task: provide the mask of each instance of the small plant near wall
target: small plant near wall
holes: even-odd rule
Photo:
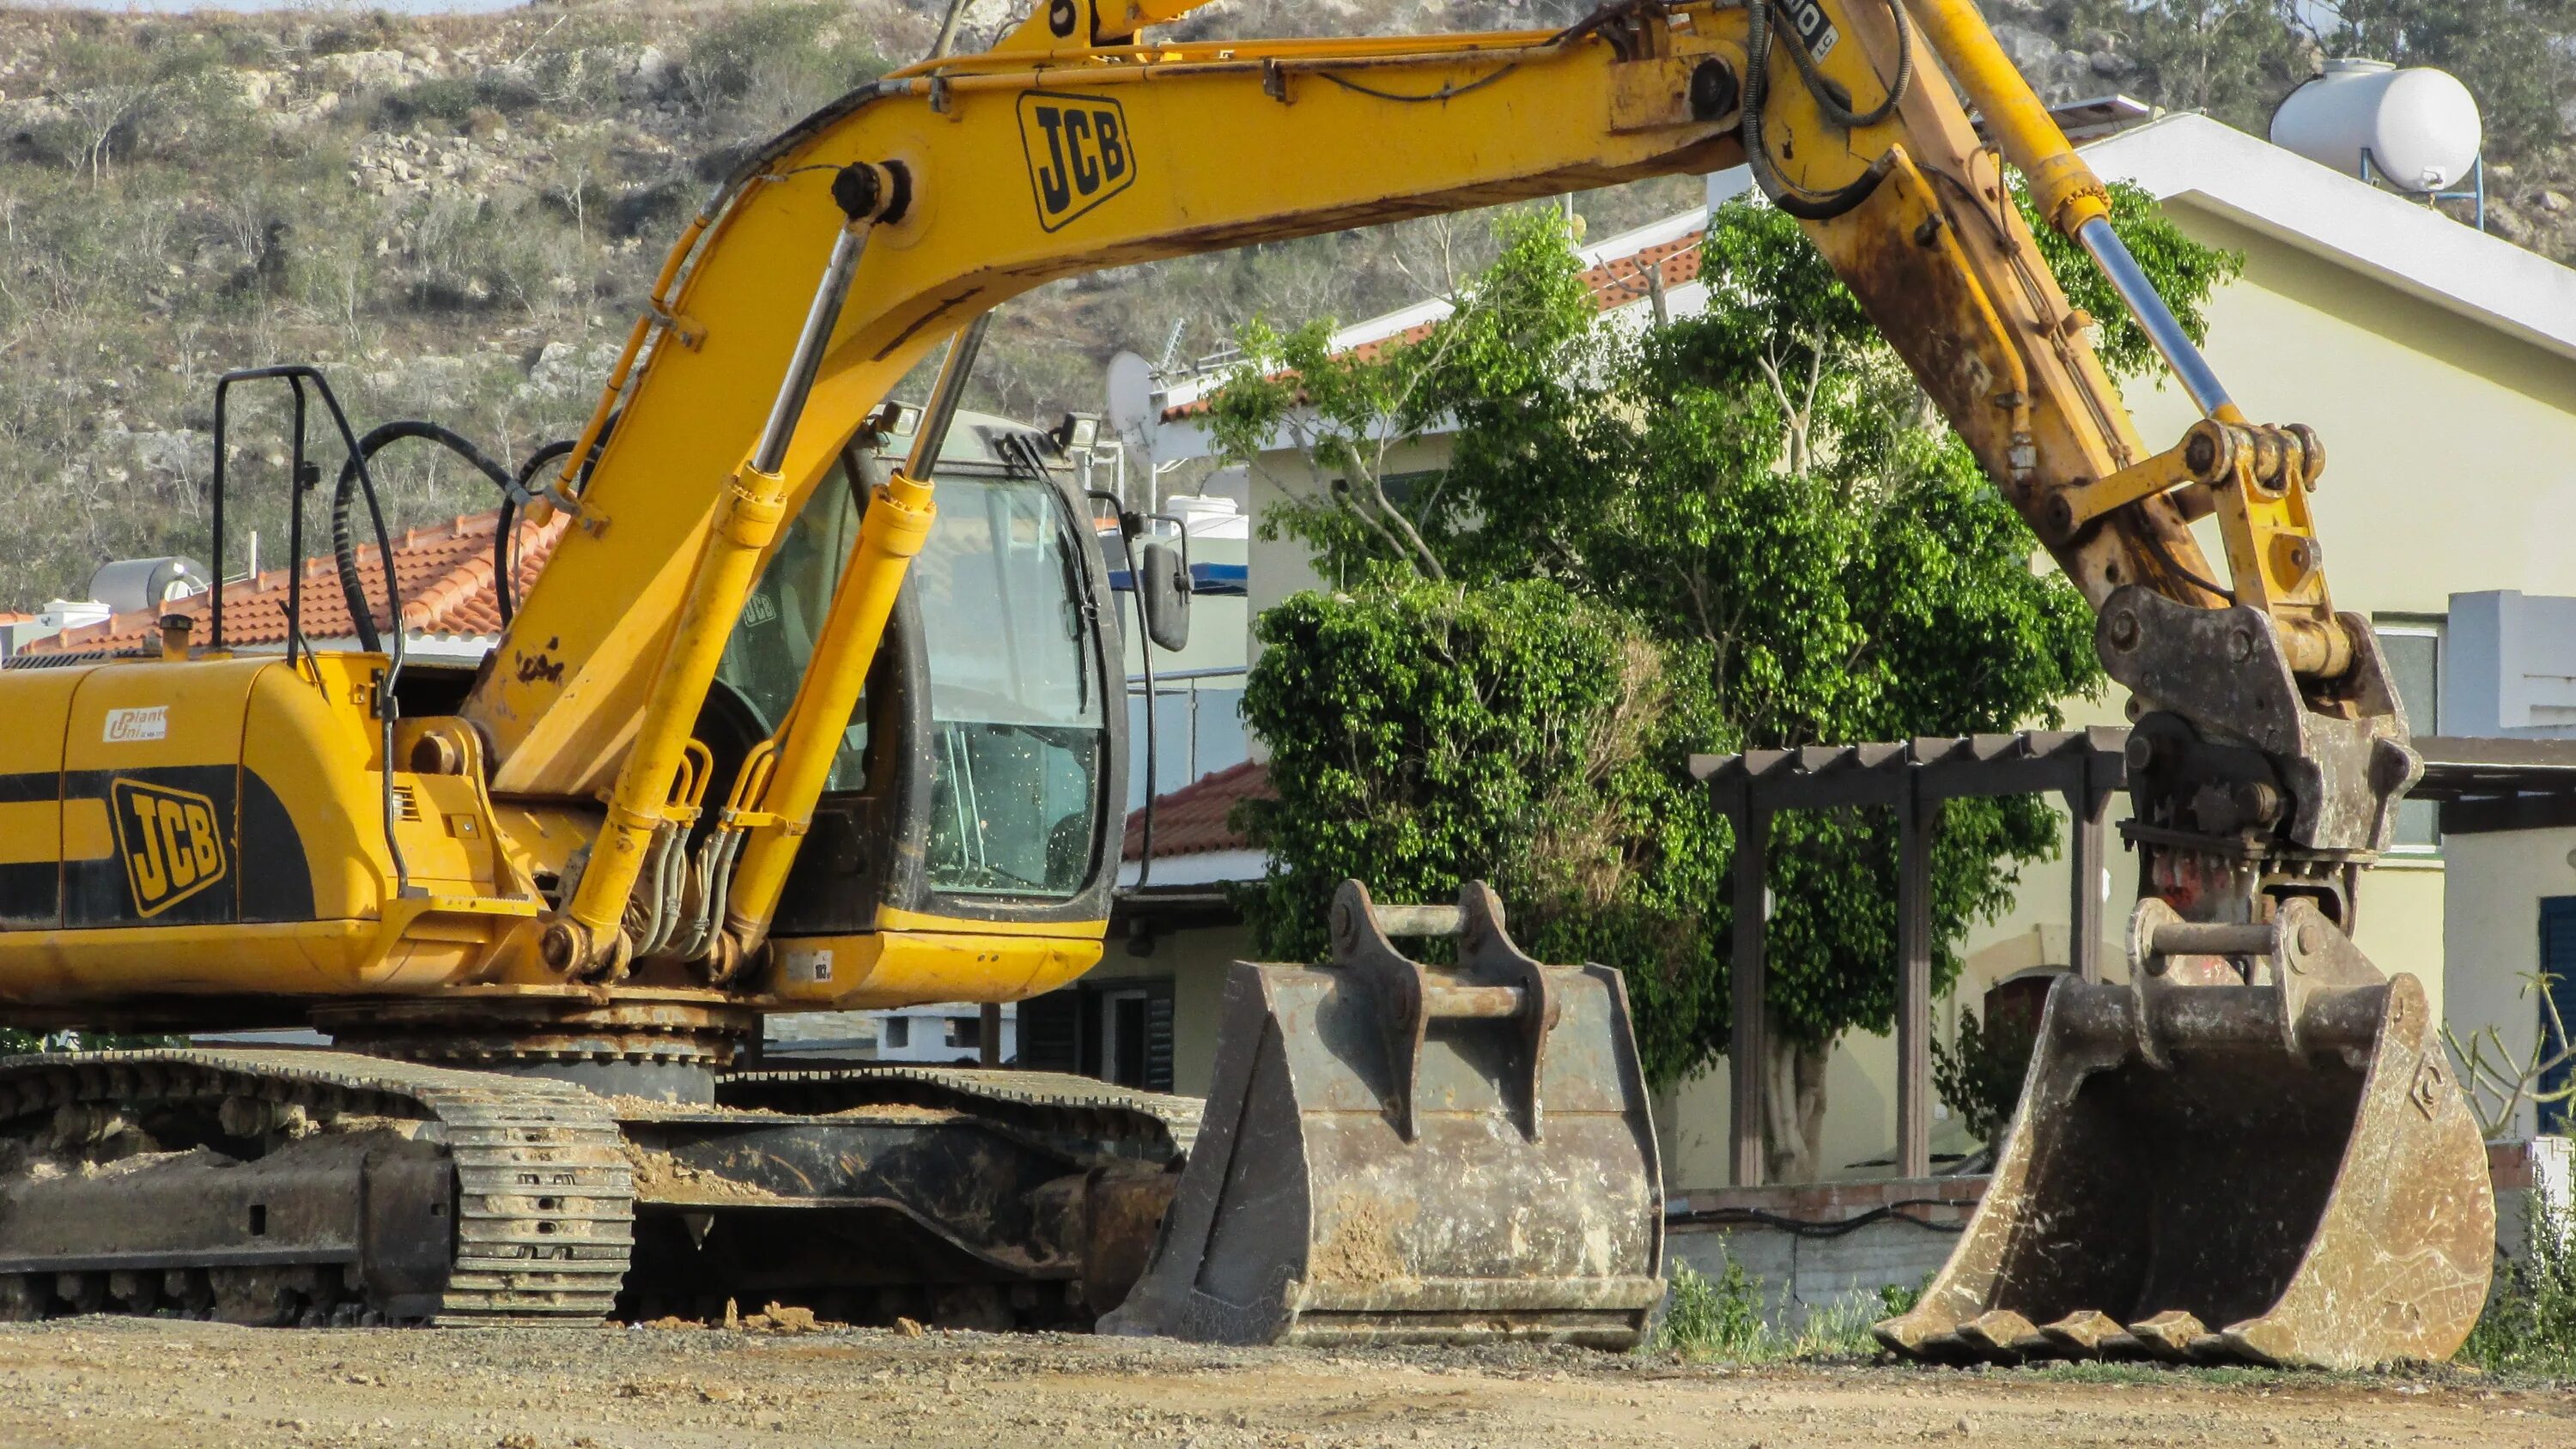
[[[2537,993],[2545,1029],[2536,1033],[2530,1051],[2516,1054],[2505,1046],[2499,1029],[2491,1024],[2462,1037],[2446,1022],[2440,1036],[2457,1067],[2464,1094],[2488,1141],[2515,1135],[2524,1103],[2543,1108],[2576,1099],[2576,1073],[2570,1073],[2554,1087],[2542,1085],[2576,1061],[2576,1045],[2572,1045],[2553,988],[2556,978],[2548,972],[2524,973],[2520,997],[2528,999]]]
[[[2525,1254],[2499,1263],[2496,1287],[2485,1312],[2458,1357],[2487,1371],[2509,1371],[2561,1378],[2576,1376],[2576,1225],[2565,1205],[2536,1190],[2531,1193]]]

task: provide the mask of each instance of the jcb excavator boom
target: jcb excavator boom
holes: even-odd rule
[[[0,995],[185,1022],[188,1001],[304,1002],[348,1036],[413,1052],[612,1057],[679,1040],[715,1063],[758,1011],[1028,996],[1079,974],[1100,951],[1121,767],[1100,579],[1036,442],[988,434],[993,476],[933,503],[978,317],[1029,287],[1099,268],[1749,161],[1772,202],[1797,217],[2100,617],[2105,666],[2139,701],[2134,829],[2147,888],[2135,987],[2062,988],[2000,1179],[1952,1270],[1885,1337],[1908,1353],[2009,1355],[2147,1344],[2313,1362],[2449,1353],[2466,1329],[2459,1292],[2487,1266],[2474,1143],[2408,977],[2386,982],[2350,947],[2354,888],[2418,767],[2368,628],[2332,608],[2308,505],[2324,456],[2309,432],[2248,423],[2111,231],[2104,194],[1965,0],[1616,1],[1565,30],[1462,36],[1159,43],[1142,34],[1194,0],[1047,0],[989,51],[900,70],[809,117],[738,168],[675,246],[594,415],[537,509],[571,521],[488,665],[460,695],[404,708],[403,660],[123,666],[14,684],[16,713],[59,708],[65,882],[95,770],[236,768],[237,850],[291,837],[323,885],[265,925],[247,907],[76,930],[66,883],[42,941],[0,935]],[[1339,976],[1243,978],[1239,1033],[1220,1056],[1218,1115],[1166,1258],[1202,1264],[1140,1298],[1139,1312],[1288,1333],[1308,1307],[1353,1333],[1527,1331],[1632,1335],[1660,1259],[1652,1165],[1618,990],[1520,957],[1490,900],[1444,914],[1373,906],[1360,891],[1336,924]],[[2161,453],[2140,442],[2014,206],[2008,160],[2048,220],[2094,256],[2207,416]],[[1393,1228],[1325,1192],[1366,1177],[1381,1200],[1434,1216],[1455,1173],[1412,1103],[1435,1080],[1474,1142],[1517,1122],[1490,1235]],[[1226,1184],[1261,1180],[1309,1205],[1283,1231],[1359,1233],[1247,1266],[1225,1258]],[[202,694],[228,723],[94,766],[101,709]],[[2227,1175],[2271,1102],[2288,1096],[2310,1165],[2277,1202],[2261,1173]],[[936,346],[964,335],[900,465],[878,402]],[[1578,1180],[1546,1141],[1620,1155],[1615,1206],[1535,1185]],[[2407,1218],[2383,1181],[2413,1175],[2458,1188],[2456,1223]],[[1566,1244],[1535,1295],[1474,1241]],[[1388,936],[1463,932],[1456,976],[1397,957]],[[315,783],[278,796],[275,720],[295,720]],[[1386,1136],[1351,1136],[1308,1115],[1381,1102]],[[1546,1096],[1571,1093],[1590,1125],[1552,1138]],[[1315,1286],[1353,1271],[1416,1284],[1405,1293]],[[2210,514],[2226,549],[2222,582],[2188,527]],[[686,1131],[627,1122],[630,1142]]]

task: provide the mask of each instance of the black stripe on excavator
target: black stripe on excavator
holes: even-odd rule
[[[278,794],[259,774],[227,765],[0,775],[0,803],[48,800],[97,801],[107,813],[110,853],[101,859],[0,865],[0,928],[16,930],[312,920],[316,918],[311,866],[299,832]]]

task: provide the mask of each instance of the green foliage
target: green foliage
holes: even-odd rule
[[[2509,1370],[2558,1378],[2576,1376],[2576,1224],[2567,1212],[2534,1191],[2529,1198],[2526,1253],[2500,1267],[2499,1279],[2485,1313],[2460,1352],[2460,1359],[2491,1371]]]
[[[1961,1113],[1964,1129],[1978,1141],[1994,1145],[2017,1107],[2036,1042],[2034,1033],[2016,1022],[2003,1021],[1981,1024],[1974,1010],[1962,1009],[1955,1043],[1946,1045],[1936,1040],[1932,1046],[1934,1083],[1943,1101]]]
[[[2243,131],[2262,136],[2274,109],[2329,56],[2358,56],[2442,68],[2460,77],[2481,105],[2490,159],[2513,162],[2545,159],[2571,136],[2564,99],[2576,90],[2576,0],[2049,0],[2042,14],[2045,29],[2081,51],[2117,55],[2130,65],[2116,87],[2172,109],[2203,111]]]
[[[507,118],[523,115],[541,106],[545,98],[533,83],[512,75],[489,72],[468,76],[436,77],[420,81],[383,96],[377,105],[380,121],[395,128],[411,127],[423,120],[438,120],[452,127],[464,127],[478,110],[489,110]]]
[[[1690,1359],[1753,1359],[1769,1335],[1760,1315],[1759,1287],[1730,1255],[1719,1278],[1713,1280],[1686,1264],[1674,1268],[1662,1317],[1651,1347]]]
[[[1370,880],[1387,898],[1441,899],[1469,875],[1494,880],[1525,943],[1543,957],[1599,960],[1627,971],[1650,1075],[1661,1084],[1705,1067],[1725,1046],[1728,833],[1684,771],[1689,752],[1993,731],[2059,722],[2058,701],[2095,687],[2089,610],[2062,580],[2030,570],[2031,538],[1790,218],[1738,203],[1718,210],[1704,241],[1710,308],[1636,338],[1602,327],[1555,214],[1519,212],[1497,227],[1497,263],[1458,291],[1454,314],[1409,343],[1335,356],[1329,323],[1243,329],[1244,362],[1211,400],[1213,433],[1225,453],[1249,463],[1287,437],[1292,500],[1263,525],[1308,543],[1346,593],[1301,598],[1264,623],[1245,716],[1270,744],[1278,802],[1246,817],[1276,863],[1252,914],[1264,949],[1300,959],[1321,952],[1322,904],[1343,874]],[[1775,1041],[1813,1046],[1894,1022],[1895,837],[1886,819],[1828,811],[1775,820],[1769,1012]],[[2056,823],[2044,803],[2030,799],[1949,804],[1934,849],[1936,990],[1955,976],[1957,939],[2012,899],[2016,865],[2054,850]],[[2195,246],[2124,190],[2114,220],[2191,325],[2232,260]],[[2145,364],[2144,340],[2106,323],[2105,354],[2116,372]],[[1420,439],[1446,422],[1446,464],[1422,474]],[[1615,739],[1588,771],[1568,745]],[[1562,597],[1532,611],[1534,579]],[[1546,699],[1550,716],[1524,719],[1523,699]]]
[[[2116,86],[2173,109],[2202,111],[2254,135],[2264,135],[2272,109],[2314,70],[2315,56],[2295,22],[2298,12],[2292,0],[2053,0],[2046,10],[2050,28],[2084,51],[2119,55],[2134,67]]]
[[[1762,1316],[1764,1284],[1748,1275],[1741,1263],[1726,1255],[1723,1269],[1714,1280],[1685,1264],[1674,1268],[1661,1316],[1647,1351],[1670,1353],[1686,1361],[1718,1361],[1753,1364],[1792,1361],[1845,1361],[1876,1356],[1880,1351],[1870,1331],[1875,1321],[1912,1305],[1908,1296],[1920,1291],[1890,1285],[1873,1294],[1855,1293],[1837,1302],[1810,1308],[1794,1333],[1772,1328]]]
[[[1395,577],[1348,595],[1301,594],[1262,614],[1255,627],[1265,652],[1247,682],[1244,717],[1272,746],[1271,775],[1281,798],[1246,804],[1246,824],[1279,858],[1299,863],[1248,888],[1245,906],[1265,949],[1296,960],[1322,957],[1331,892],[1344,876],[1365,878],[1382,900],[1453,898],[1462,879],[1490,878],[1513,904],[1515,936],[1552,959],[1675,952],[1631,986],[1652,995],[1668,980],[1705,976],[1707,932],[1673,929],[1710,890],[1718,840],[1682,769],[1689,742],[1714,726],[1688,654],[1656,647],[1621,619],[1547,581],[1502,582],[1468,591]],[[1659,1079],[1669,1079],[1700,1053],[1684,1005],[1648,1016],[1645,1050]]]
[[[0,1057],[26,1054],[175,1048],[187,1046],[185,1036],[114,1033],[65,1029],[47,1033],[32,1032],[14,1028],[0,1028]]]
[[[2207,340],[2206,298],[2220,286],[2242,274],[2243,253],[2214,250],[2193,240],[2166,218],[2156,200],[2142,188],[2123,180],[2109,184],[2114,229],[2149,276],[2155,279],[2187,335],[2196,343]],[[2093,345],[2105,368],[2116,377],[2163,377],[2153,345],[2104,277],[2074,243],[2043,222],[2022,189],[2015,196],[2047,262],[2071,303],[2092,315],[2099,327]]]
[[[26,131],[29,153],[100,182],[119,162],[143,158],[182,160],[216,154],[240,143],[251,124],[236,81],[220,46],[198,39],[166,38],[149,43],[75,37],[58,46],[47,99],[54,103],[49,115]]]

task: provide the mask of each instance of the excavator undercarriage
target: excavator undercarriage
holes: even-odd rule
[[[746,1072],[725,1076],[718,1104],[690,1104],[598,1093],[544,1078],[416,1065],[337,1052],[219,1049],[19,1058],[0,1066],[1,1317],[174,1312],[254,1324],[427,1323],[723,1317],[728,1303],[800,1305],[833,1320],[999,1329],[1085,1327],[1135,1280],[1197,1124],[1198,1102],[1049,1074],[896,1068]]]

